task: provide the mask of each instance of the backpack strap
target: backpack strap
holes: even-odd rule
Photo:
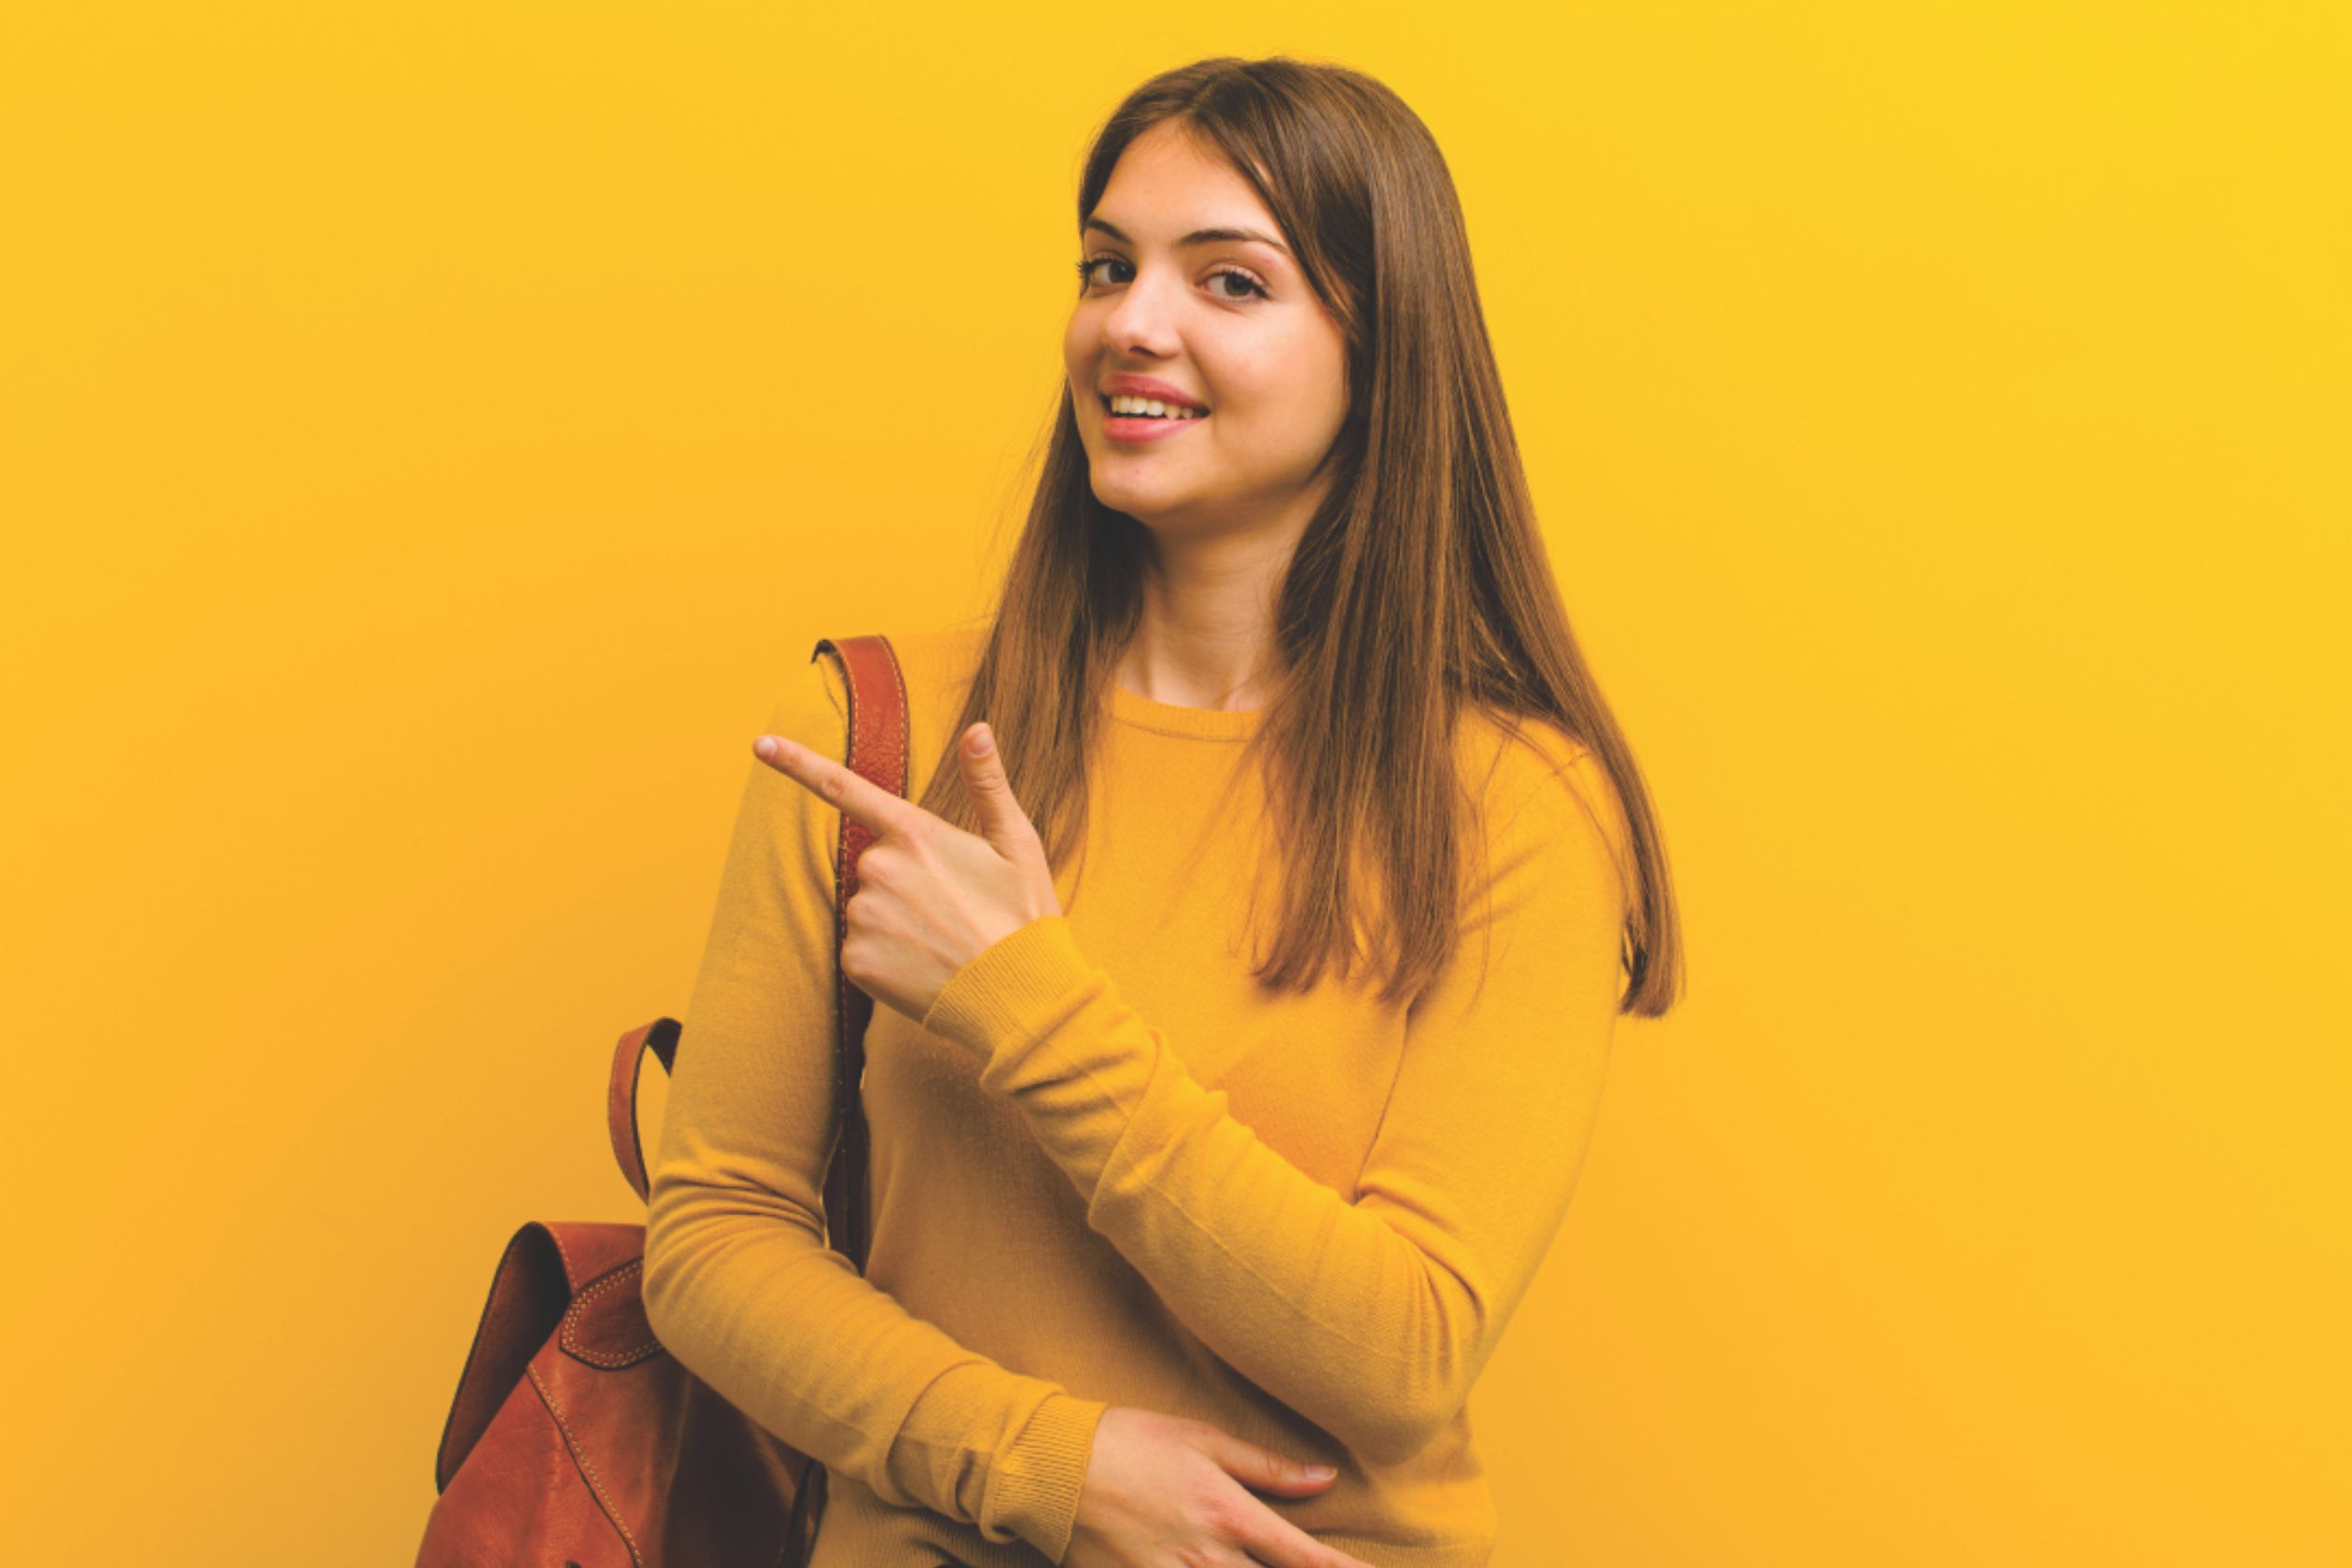
[[[875,835],[864,824],[842,813],[836,857],[836,997],[835,1146],[825,1182],[824,1201],[829,1242],[864,1273],[870,1239],[868,1172],[869,1134],[860,1091],[864,1059],[862,1040],[875,1002],[848,981],[840,970],[839,952],[847,934],[847,904],[857,888],[857,861]],[[907,794],[910,732],[903,674],[887,639],[879,635],[819,640],[811,659],[830,651],[842,665],[848,700],[848,766],[869,781],[903,798]],[[829,1492],[829,1471],[812,1461],[796,1491],[778,1568],[804,1568],[813,1556],[815,1536]]]
[[[875,837],[872,829],[843,812],[836,852],[836,1004],[835,1146],[824,1190],[829,1242],[864,1271],[871,1237],[867,1173],[870,1139],[860,1093],[864,1058],[862,1040],[875,1002],[842,974],[837,956],[847,933],[847,906],[858,885],[858,860]],[[904,798],[909,788],[910,724],[903,672],[887,637],[874,635],[819,640],[810,658],[831,652],[842,666],[848,701],[848,755],[846,765],[878,787]]]
[[[847,933],[847,903],[857,889],[857,862],[875,836],[869,827],[843,813],[835,859],[835,1057],[833,1151],[823,1188],[829,1241],[863,1271],[871,1241],[867,1166],[870,1138],[859,1092],[864,1059],[862,1039],[873,1012],[874,1000],[841,975],[838,952]],[[831,653],[842,668],[848,700],[847,766],[876,786],[904,798],[909,786],[910,724],[903,672],[886,637],[874,635],[818,641],[810,660]],[[643,1058],[650,1052],[672,1073],[682,1029],[678,1020],[664,1017],[623,1034],[615,1049],[608,1086],[608,1127],[616,1163],[641,1200],[650,1198],[650,1183],[638,1130],[637,1105]]]

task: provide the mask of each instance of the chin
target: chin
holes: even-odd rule
[[[1108,510],[1129,517],[1149,527],[1164,509],[1153,504],[1148,498],[1114,494],[1106,495],[1098,491],[1097,499]]]
[[[1098,483],[1094,487],[1095,497],[1104,506],[1143,521],[1183,504],[1182,497],[1147,487],[1140,488],[1132,485]]]

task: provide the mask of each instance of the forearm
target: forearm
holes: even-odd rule
[[[1066,1546],[1100,1405],[1074,1398],[1054,1383],[1014,1373],[966,1349],[857,1274],[840,1254],[821,1246],[803,1224],[777,1216],[771,1197],[705,1186],[672,1176],[656,1182],[643,1289],[653,1332],[680,1363],[768,1430],[897,1506],[917,1505],[973,1525],[991,1540],[1025,1539],[1057,1560]]]
[[[924,1024],[980,1055],[982,1085],[1019,1107],[1035,1138],[1085,1197],[1089,1225],[1112,1241],[1203,1343],[1261,1386],[1375,1463],[1414,1453],[1456,1416],[1547,1250],[1571,1198],[1599,1104],[1616,1010],[1620,895],[1605,845],[1575,836],[1562,806],[1548,798],[1501,853],[1490,920],[1465,931],[1454,962],[1414,1011],[1387,1114],[1351,1195],[1309,1177],[1228,1112],[1225,1094],[1195,1081],[1169,1042],[1124,1001],[1110,975],[1084,958],[1064,916],[1032,922],[979,956],[943,990]]]
[[[983,1071],[983,1085],[1019,1106],[1038,1141],[1086,1198],[1088,1222],[1142,1273],[1180,1319],[1223,1360],[1367,1459],[1389,1463],[1416,1451],[1458,1410],[1491,1337],[1493,1295],[1481,1261],[1456,1245],[1438,1217],[1368,1197],[1357,1204],[1303,1172],[1227,1112],[1225,1093],[1201,1087],[1158,1033],[1121,1001],[1108,976],[1080,959],[1064,926],[1046,920],[1014,934],[978,961],[1067,985],[1028,1016],[957,1015],[957,997],[929,1026],[1001,1042]]]

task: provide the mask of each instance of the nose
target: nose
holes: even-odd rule
[[[1183,286],[1172,274],[1155,272],[1139,273],[1121,292],[1118,300],[1101,319],[1105,345],[1121,355],[1141,357],[1164,357],[1173,353],[1176,347],[1175,311],[1164,290]]]

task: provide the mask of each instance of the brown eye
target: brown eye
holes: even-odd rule
[[[1219,299],[1228,302],[1238,302],[1254,298],[1261,299],[1270,298],[1269,289],[1253,274],[1239,268],[1228,266],[1220,268],[1211,274],[1212,291]],[[1099,268],[1109,266],[1132,269],[1122,258],[1106,256],[1083,259],[1075,263],[1081,292],[1101,281],[1095,276]],[[1229,287],[1227,279],[1238,280],[1239,289]]]
[[[1245,293],[1228,293],[1219,288],[1219,297],[1232,301],[1253,297],[1263,298],[1269,297],[1267,288],[1251,274],[1237,268],[1222,268],[1212,275],[1216,280],[1238,279],[1245,286]]]

